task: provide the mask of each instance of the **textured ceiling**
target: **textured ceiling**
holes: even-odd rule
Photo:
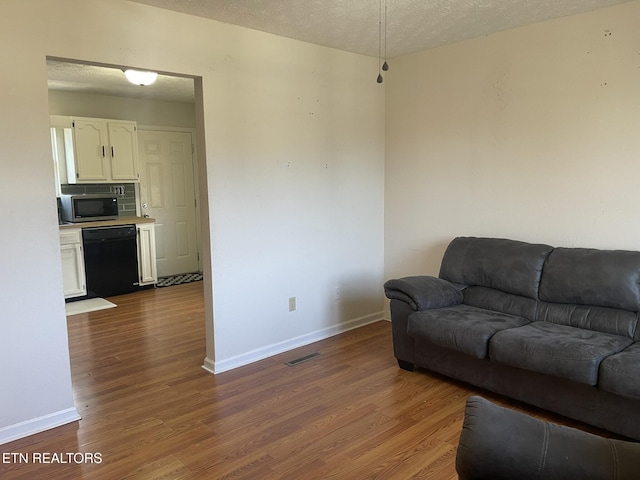
[[[154,84],[144,87],[132,84],[127,79],[121,69],[51,60],[47,60],[48,72],[48,90],[66,91],[80,93],[88,93],[160,100],[190,103],[194,102],[194,88],[193,79],[166,75],[160,75]]]
[[[380,15],[380,0],[130,0],[135,2],[217,20],[308,42],[375,57],[378,53],[378,26]],[[393,57],[560,17],[588,11],[622,3],[629,0],[382,0],[387,2],[387,55]]]
[[[138,3],[203,17],[351,52],[376,57],[379,49],[378,34],[382,0],[129,0]],[[411,53],[538,22],[624,3],[630,0],[387,0],[386,29],[388,58]],[[161,75],[153,86],[143,87],[128,84],[121,70],[62,62],[49,61],[49,89],[62,90],[189,102],[193,102],[193,83],[191,79]]]

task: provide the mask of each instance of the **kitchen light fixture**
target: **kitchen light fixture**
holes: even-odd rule
[[[146,86],[150,85],[155,82],[158,76],[158,73],[150,71],[144,71],[132,69],[128,69],[124,71],[124,73],[127,79],[133,84],[142,86]]]
[[[389,71],[389,66],[387,60],[387,34],[386,30],[387,22],[387,4],[386,0],[384,0],[384,62],[380,68],[380,64],[382,55],[382,47],[383,25],[382,11],[383,9],[383,0],[380,0],[379,17],[379,43],[378,60],[380,72],[377,78],[377,83],[383,83],[383,79],[381,71]]]

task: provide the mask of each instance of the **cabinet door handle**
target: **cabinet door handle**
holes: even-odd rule
[[[115,157],[114,152],[114,148],[115,147],[111,146],[111,154],[113,159]]]
[[[103,144],[102,149],[102,156],[104,159],[105,155],[105,148]]]

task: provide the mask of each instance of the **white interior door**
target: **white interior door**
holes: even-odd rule
[[[141,213],[155,219],[157,269],[159,277],[198,271],[198,250],[196,216],[196,201],[194,185],[194,171],[191,133],[185,132],[139,130],[138,135],[139,158],[141,167],[140,190],[140,199]]]

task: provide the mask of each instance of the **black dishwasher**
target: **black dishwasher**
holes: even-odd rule
[[[126,225],[122,226],[82,228],[86,277],[87,297],[105,297],[132,292],[139,289],[137,254],[136,225]]]

